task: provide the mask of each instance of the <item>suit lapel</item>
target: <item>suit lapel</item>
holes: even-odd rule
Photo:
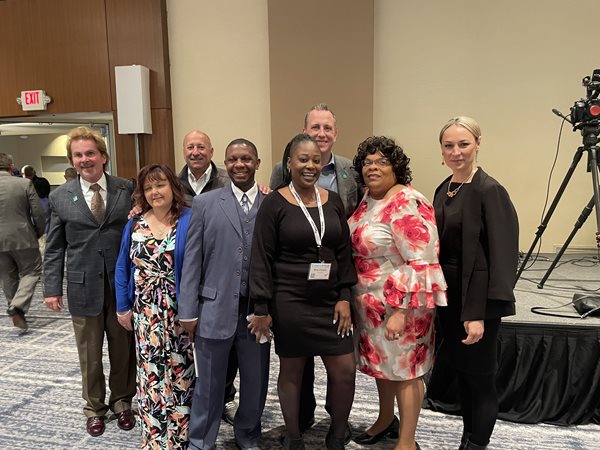
[[[107,185],[107,189],[106,210],[103,222],[107,220],[118,201],[121,195],[123,195],[124,190],[122,186],[116,184],[114,178],[106,174]]]
[[[72,183],[71,182],[68,190],[68,194],[73,202],[83,215],[87,217],[95,223],[97,223],[90,209],[85,200],[85,197],[82,190],[79,178]]]
[[[348,172],[347,168],[336,162],[335,166],[336,176],[336,182],[338,190],[338,194],[342,200],[345,208],[348,202],[348,192],[346,180],[350,175]]]
[[[225,215],[229,220],[232,225],[240,237],[242,237],[242,233],[239,214],[237,208],[237,200],[233,192],[229,186],[228,186],[221,189],[220,205]]]

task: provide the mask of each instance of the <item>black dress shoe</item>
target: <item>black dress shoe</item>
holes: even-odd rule
[[[344,438],[336,438],[333,432],[333,428],[331,426],[326,436],[325,442],[327,450],[345,450],[345,447]]]
[[[86,428],[88,433],[92,436],[95,437],[99,436],[103,434],[105,430],[105,416],[93,416],[87,418]]]
[[[292,437],[286,433],[286,434],[282,436],[281,442],[283,450],[305,450],[305,445],[302,436],[295,438]]]
[[[227,423],[231,425],[235,424],[234,423],[235,415],[237,411],[238,407],[237,401],[233,400],[232,401],[225,403],[223,410],[222,419]]]
[[[373,435],[368,434],[367,431],[360,434],[353,439],[357,444],[364,445],[372,445],[378,442],[382,439],[387,437],[395,439],[398,438],[399,426],[399,420],[395,415],[394,418],[390,425],[380,433]]]

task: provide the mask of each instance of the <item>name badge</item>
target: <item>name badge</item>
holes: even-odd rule
[[[311,263],[308,276],[308,280],[328,280],[330,275],[331,263]]]

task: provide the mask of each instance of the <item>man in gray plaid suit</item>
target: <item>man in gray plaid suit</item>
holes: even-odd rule
[[[50,194],[51,218],[44,258],[44,301],[50,309],[57,311],[63,308],[63,274],[66,255],[68,309],[71,314],[82,374],[82,395],[85,401],[84,412],[87,418],[87,432],[93,436],[100,436],[105,430],[105,416],[109,409],[116,414],[118,427],[127,431],[135,426],[135,419],[131,411],[131,401],[135,391],[135,354],[132,335],[117,323],[114,293],[114,275],[121,237],[131,206],[132,182],[106,174],[104,170],[109,158],[104,139],[95,131],[86,127],[77,127],[68,134],[67,155],[80,176],[64,184]],[[110,363],[109,386],[111,391],[109,401],[105,403],[106,387],[102,363],[102,350],[105,334],[107,338]]]

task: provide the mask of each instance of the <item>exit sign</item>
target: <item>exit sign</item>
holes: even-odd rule
[[[21,91],[21,96],[17,98],[17,102],[22,106],[23,111],[28,111],[47,110],[47,104],[51,102],[52,99],[46,95],[44,90],[29,90],[27,91]]]

